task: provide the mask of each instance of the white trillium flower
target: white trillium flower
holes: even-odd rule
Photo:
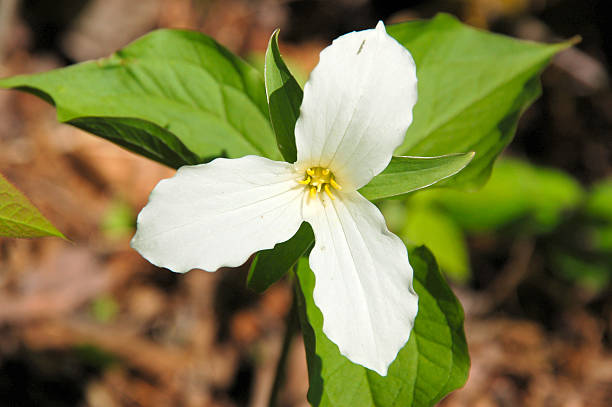
[[[323,331],[347,358],[383,375],[409,338],[418,309],[418,298],[412,287],[413,274],[403,242],[388,230],[381,211],[357,191],[389,165],[393,152],[403,141],[405,133],[412,121],[412,109],[417,99],[416,67],[412,55],[387,33],[380,21],[376,28],[342,35],[321,52],[319,62],[305,86],[300,115],[295,128],[297,163],[279,162],[256,156],[247,156],[236,159],[216,159],[206,164],[181,167],[173,178],[161,181],[152,192],[148,203],[138,216],[137,232],[131,245],[153,264],[178,272],[186,272],[195,268],[213,271],[223,267],[238,267],[254,253],[292,238],[304,220],[312,226],[316,242],[308,259],[315,276],[314,301],[323,314]]]

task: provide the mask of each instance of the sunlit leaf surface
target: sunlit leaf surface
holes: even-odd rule
[[[513,138],[520,115],[540,93],[539,74],[554,54],[569,46],[570,42],[551,45],[522,41],[468,27],[449,15],[441,14],[434,19],[393,25],[387,28],[388,32],[407,48],[416,60],[419,98],[414,110],[414,121],[408,130],[405,141],[395,154],[402,155],[431,156],[461,152],[476,151],[475,158],[466,169],[450,181],[457,184],[479,185],[487,179],[492,165],[501,151]]]
[[[157,30],[141,38],[109,57],[39,74],[18,76],[0,80],[0,87],[15,88],[33,93],[56,105],[59,121],[67,122],[115,142],[138,153],[175,167],[195,161],[202,162],[218,156],[236,157],[253,154],[280,159],[269,120],[263,79],[257,71],[210,38],[197,32],[176,30]],[[135,119],[151,122],[154,126],[133,121],[129,122],[120,119]]]
[[[0,174],[0,236],[18,238],[29,238],[51,236],[64,237],[38,210],[26,197]]]

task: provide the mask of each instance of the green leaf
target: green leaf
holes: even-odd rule
[[[54,236],[65,238],[31,203],[26,197],[0,174],[0,236],[15,238],[29,238],[49,236]]]
[[[408,406],[417,407],[432,406],[449,392],[462,386],[467,379],[470,362],[463,327],[464,314],[461,306],[442,277],[430,252],[423,246],[410,251],[409,257],[415,273],[414,287],[419,296],[419,311],[409,340],[390,367],[388,375],[384,377],[350,361],[339,353],[338,347],[328,339],[322,331],[323,318],[312,297],[315,279],[306,259],[301,259],[298,266],[300,314],[307,353],[310,386],[308,398],[312,406],[356,406],[365,407]]]
[[[432,185],[456,174],[466,167],[474,157],[474,153],[461,153],[435,157],[393,157],[390,163],[384,171],[375,177],[365,186],[358,191],[371,201],[400,196]]]
[[[276,135],[277,143],[280,151],[287,162],[296,162],[297,154],[294,132],[295,125],[300,113],[300,108],[303,96],[303,91],[287,67],[280,54],[278,46],[278,36],[279,32],[277,28],[271,36],[265,56],[265,79],[266,91],[272,126]]]
[[[104,117],[79,117],[66,122],[88,132],[98,135],[127,149],[173,168],[179,168],[180,166],[197,164],[208,159],[202,159],[187,149],[177,137],[168,131],[152,123],[140,119]]]
[[[301,256],[305,254],[312,245],[314,241],[314,235],[311,227],[307,222],[303,222],[296,234],[289,240],[278,244],[272,249],[260,251],[256,256],[251,265],[247,279],[247,286],[254,291],[261,293],[285,275],[285,273],[293,267]]]
[[[426,245],[432,252],[444,273],[455,281],[464,282],[470,277],[470,271],[469,254],[465,237],[461,229],[454,220],[444,213],[431,207],[419,205],[409,205],[406,209],[406,221],[404,227],[398,234],[404,241],[416,245]]]
[[[72,123],[134,151],[177,167],[184,158],[184,164],[192,163],[193,159],[185,150],[191,151],[202,162],[218,156],[238,157],[254,153],[274,159],[280,158],[269,121],[263,78],[257,71],[210,38],[198,32],[176,30],[159,30],[148,34],[107,58],[75,65],[41,74],[17,76],[0,80],[0,87],[25,90],[55,104],[59,121]],[[137,121],[118,121],[118,118],[150,122],[154,125],[145,125]]]
[[[413,54],[417,68],[419,99],[413,112],[414,121],[408,130],[403,144],[395,152],[399,155],[434,156],[456,152],[476,151],[475,158],[466,169],[448,181],[471,186],[479,186],[487,179],[493,163],[502,150],[513,138],[520,115],[540,93],[539,74],[554,54],[570,46],[572,42],[548,45],[522,41],[468,27],[449,15],[441,14],[431,20],[403,23],[387,27],[387,31]]]

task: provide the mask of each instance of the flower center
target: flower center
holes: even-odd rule
[[[341,190],[342,188],[335,180],[333,174],[329,168],[316,167],[312,168],[307,168],[304,175],[306,178],[297,182],[310,189],[309,194],[311,198],[314,198],[318,192],[324,191],[331,199],[335,199],[331,191],[330,186],[337,190]]]

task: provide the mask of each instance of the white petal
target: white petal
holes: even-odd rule
[[[152,192],[148,203],[138,216],[137,232],[130,244],[153,264],[178,272],[185,272],[196,267],[213,272],[222,266],[233,267],[243,264],[250,255],[260,250],[272,248],[276,243],[286,241],[294,235],[302,222],[301,210],[304,188],[295,181],[299,177],[291,164],[273,161],[255,156],[248,156],[237,159],[217,159],[207,164],[181,167],[173,178],[161,181]]]
[[[319,63],[312,72],[305,86],[300,115],[295,128],[298,155],[297,168],[316,166],[331,168],[340,184],[348,191],[362,187],[387,166],[395,149],[402,143],[407,129],[412,121],[412,109],[417,99],[417,83],[415,62],[409,52],[386,32],[380,21],[375,29],[349,33],[338,38],[328,47],[321,52]]]
[[[408,260],[407,251],[401,240],[387,229],[384,219],[378,208],[357,192],[338,193],[335,200],[326,199],[314,201],[304,206],[305,219],[313,226],[316,243],[310,254],[310,266],[315,275],[314,301],[323,314],[323,331],[339,348],[340,352],[352,361],[375,371],[384,376],[389,366],[408,339],[414,323],[418,306],[418,298],[412,287],[413,272]]]

